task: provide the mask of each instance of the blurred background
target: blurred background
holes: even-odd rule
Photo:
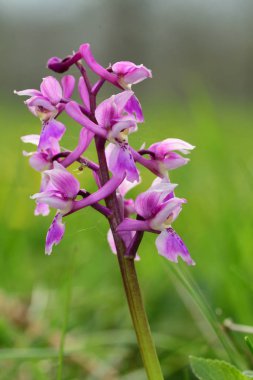
[[[235,333],[224,321],[229,319],[238,324],[252,325],[252,271],[253,151],[252,147],[253,47],[253,4],[251,0],[202,1],[198,0],[138,0],[76,1],[54,0],[41,2],[29,0],[0,0],[1,9],[0,20],[1,131],[0,222],[0,379],[69,379],[122,379],[141,380],[145,378],[125,300],[116,259],[111,253],[106,240],[107,224],[95,211],[86,209],[67,218],[65,238],[49,258],[44,255],[44,239],[52,217],[33,217],[34,204],[28,197],[39,190],[40,176],[32,171],[22,153],[21,135],[39,133],[41,123],[27,111],[22,99],[13,95],[13,89],[38,88],[42,78],[51,74],[46,68],[47,59],[53,56],[63,57],[78,49],[80,43],[89,42],[97,60],[106,66],[119,60],[130,60],[138,64],[142,63],[153,70],[153,78],[135,87],[136,93],[142,104],[146,123],[140,127],[138,134],[131,136],[131,142],[137,149],[144,141],[148,144],[170,137],[182,138],[196,146],[188,166],[171,173],[172,181],[179,184],[177,195],[187,198],[188,202],[174,226],[186,243],[197,265],[190,269],[181,263],[175,265],[158,256],[154,243],[154,236],[147,235],[139,251],[141,258],[137,268],[151,326],[166,379],[180,380],[195,379],[189,368],[189,355],[225,359],[239,366],[242,370],[252,368],[252,359],[248,353],[243,334]],[[64,146],[73,147],[77,140],[77,125],[68,131]],[[153,177],[147,172],[139,189],[132,190],[131,197],[148,187]],[[94,190],[92,179],[86,172],[78,177],[90,190]],[[108,85],[101,93],[104,97],[116,90]],[[95,153],[91,148],[88,155],[95,160]]]

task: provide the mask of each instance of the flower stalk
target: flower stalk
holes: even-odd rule
[[[163,377],[155,346],[153,341],[149,324],[143,301],[135,267],[135,263],[133,259],[130,259],[125,256],[126,250],[124,243],[117,232],[117,228],[122,220],[119,210],[119,206],[115,192],[105,199],[107,207],[112,211],[112,215],[109,219],[110,226],[112,231],[117,251],[117,256],[127,301],[138,343],[139,348],[148,379],[153,380],[162,380]],[[109,176],[106,159],[103,147],[103,142],[97,139],[96,144],[100,168],[100,179],[103,184],[109,180]]]

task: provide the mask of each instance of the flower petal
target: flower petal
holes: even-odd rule
[[[56,189],[67,198],[71,199],[75,198],[80,189],[80,185],[78,180],[70,173],[60,164],[56,161],[54,161],[54,169],[45,171],[44,174],[49,177],[50,182],[55,188]]]
[[[40,96],[42,95],[41,92],[35,89],[28,89],[19,91],[14,90],[14,94],[21,96],[29,96],[31,97],[36,96]]]
[[[162,158],[167,154],[170,152],[174,151],[178,151],[185,154],[189,153],[189,150],[193,150],[195,147],[192,145],[182,140],[174,138],[169,138],[167,139],[156,143],[151,145],[148,149],[149,150],[153,152],[154,152],[157,157],[158,158]]]
[[[62,210],[62,212],[67,213],[71,210],[73,202],[72,200],[64,199],[62,198],[60,193],[58,192],[60,191],[56,191],[50,190],[52,191],[47,191],[34,194],[29,198],[36,200],[36,203],[39,203],[46,204],[51,207],[57,209]]]
[[[182,240],[172,228],[162,231],[159,235],[156,240],[156,246],[159,254],[163,256],[169,260],[177,263],[178,261],[178,256],[179,256],[189,265],[195,265],[195,262],[193,261],[187,248]]]
[[[130,114],[135,114],[136,120],[138,122],[144,122],[144,118],[140,102],[139,101],[135,95],[133,95],[133,97],[132,95],[127,103],[126,102],[125,111],[128,112]]]
[[[171,183],[166,180],[162,180],[157,178],[152,185],[147,191],[142,193],[137,196],[135,203],[135,207],[137,214],[141,215],[145,219],[149,219],[154,217],[160,209],[161,205],[166,197],[175,189],[176,185]]]
[[[62,239],[65,231],[65,224],[62,223],[62,215],[59,213],[57,213],[53,220],[53,221],[48,231],[46,237],[46,241],[45,252],[47,255],[51,255],[52,249],[54,245],[58,245]]]
[[[152,75],[151,70],[147,69],[144,65],[137,65],[135,69],[130,71],[125,75],[124,76],[124,82],[128,84],[136,84],[142,81],[147,78],[152,78]]]
[[[185,158],[178,154],[173,152],[172,152],[168,154],[166,158],[162,161],[161,166],[163,166],[165,170],[172,170],[180,167],[185,165],[189,162],[189,158]]]
[[[38,146],[40,138],[40,135],[32,134],[30,135],[26,135],[21,137],[22,142],[26,143],[30,143],[35,145]]]
[[[75,84],[75,80],[74,76],[70,75],[65,75],[61,80],[62,87],[63,91],[63,97],[68,99],[69,98],[72,96],[74,90]]]
[[[159,210],[156,214],[150,221],[150,226],[155,230],[161,230],[165,229],[169,225],[176,219],[182,208],[182,204],[187,202],[186,201],[185,199],[184,199],[173,197],[166,202],[161,205]]]
[[[139,181],[139,174],[134,161],[130,150],[127,143],[120,143],[118,144],[109,144],[106,150],[106,154],[108,165],[109,170],[116,176],[121,176],[125,174],[127,179],[131,182]]]
[[[105,128],[110,128],[112,124],[113,121],[117,115],[117,111],[116,106],[114,103],[114,97],[116,96],[113,96],[108,99],[105,100],[98,105],[95,111],[95,116],[98,123],[100,125]]]
[[[38,149],[45,150],[52,147],[52,143],[54,143],[56,139],[57,141],[61,140],[61,139],[64,134],[66,130],[66,128],[63,123],[60,122],[56,120],[53,119],[43,124],[40,139],[39,145]]]
[[[40,172],[51,168],[52,164],[48,159],[48,155],[47,153],[39,152],[34,152],[36,153],[32,154],[29,160],[30,166],[37,171],[39,171]]]
[[[123,120],[114,124],[110,131],[108,135],[108,139],[114,139],[118,137],[119,137],[120,132],[128,129],[132,127],[135,127],[136,125],[135,121],[131,120]]]
[[[137,65],[132,62],[128,61],[121,61],[112,65],[112,71],[116,74],[121,78],[121,80],[125,82],[125,84],[136,84],[149,77],[151,78],[152,76],[151,70],[147,69],[144,65]]]
[[[42,92],[43,96],[48,98],[51,102],[51,103],[55,105],[59,103],[62,98],[62,89],[59,82],[53,76],[49,76],[44,78],[40,86],[41,94]]]
[[[48,204],[42,203],[37,203],[34,211],[34,215],[36,216],[40,215],[45,216],[49,215],[50,211]]]

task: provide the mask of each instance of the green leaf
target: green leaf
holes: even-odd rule
[[[195,357],[190,357],[191,366],[194,374],[196,375],[199,380],[247,380],[250,378],[243,374],[235,367],[228,363],[224,361],[215,360],[199,358]]]

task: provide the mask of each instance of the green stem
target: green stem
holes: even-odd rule
[[[117,250],[117,255],[123,282],[128,304],[140,351],[145,369],[149,380],[163,380],[163,376],[152,337],[148,320],[145,310],[137,277],[134,260],[125,257],[126,248],[122,240],[116,231],[118,225],[122,219],[118,201],[115,193],[106,198],[106,204],[113,214],[109,219],[110,225]],[[104,149],[105,142],[99,138],[96,138],[96,144],[100,168],[100,179],[102,185],[109,180],[109,176]]]

